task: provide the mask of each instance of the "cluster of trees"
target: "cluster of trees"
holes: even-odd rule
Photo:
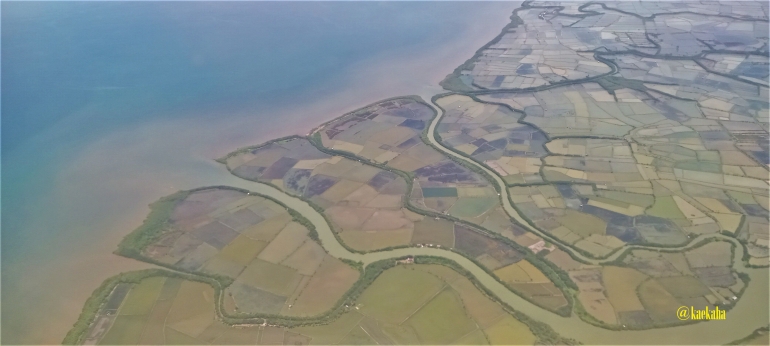
[[[181,191],[171,195],[162,198],[150,205],[150,213],[145,219],[142,225],[123,238],[115,253],[123,256],[135,258],[140,255],[144,249],[158,239],[168,228],[168,221],[173,210],[176,204],[187,197],[193,190]]]

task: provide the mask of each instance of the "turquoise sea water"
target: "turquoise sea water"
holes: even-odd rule
[[[28,138],[68,116],[79,113],[95,123],[91,130],[102,130],[126,122],[134,122],[173,110],[232,107],[264,103],[281,103],[290,100],[291,95],[312,87],[317,81],[332,79],[350,64],[381,52],[409,45],[430,44],[453,37],[459,27],[451,21],[470,4],[388,3],[184,3],[35,3],[3,2],[2,9],[3,152],[15,149]]]
[[[348,66],[384,51],[411,45],[431,45],[454,36],[458,27],[454,21],[470,3],[386,3],[109,3],[51,3],[2,2],[2,148],[4,173],[3,186],[3,260],[12,260],[25,222],[32,216],[17,202],[33,188],[43,193],[52,181],[44,174],[49,166],[67,159],[66,155],[95,137],[122,126],[209,109],[223,111],[240,109],[267,110],[295,101],[296,95],[312,96],[319,93],[307,92],[323,83],[328,88]],[[36,158],[13,156],[31,139],[47,130],[55,132],[57,136]],[[68,120],[67,133],[56,132]]]
[[[279,128],[282,119],[273,115],[288,105],[322,99],[346,86],[353,67],[387,53],[432,49],[449,43],[470,26],[485,6],[503,9],[499,4],[390,2],[386,3],[162,2],[2,2],[2,109],[2,189],[2,334],[4,344],[57,339],[29,337],[57,316],[44,316],[41,297],[30,286],[42,292],[52,290],[32,279],[31,271],[75,256],[88,236],[104,231],[96,227],[112,219],[110,214],[133,205],[130,198],[119,204],[102,203],[107,197],[89,195],[88,185],[119,186],[127,183],[113,176],[98,176],[99,164],[89,160],[90,181],[69,181],[61,173],[77,165],[83,151],[116,132],[128,147],[143,143],[145,133],[125,133],[144,124],[201,120],[195,117],[216,117],[216,121],[227,122],[230,114],[250,113],[272,129]],[[128,168],[133,157],[104,156],[105,164],[119,162]],[[169,169],[174,163],[154,162],[152,156],[141,164]],[[132,173],[134,181],[156,179],[150,174]],[[499,17],[506,19],[512,8],[507,8]],[[149,153],[161,148],[143,148]]]

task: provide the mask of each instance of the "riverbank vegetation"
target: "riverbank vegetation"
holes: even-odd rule
[[[217,283],[206,278],[163,270],[148,270],[122,274],[107,280],[90,298],[77,324],[64,340],[65,344],[92,342],[120,344],[129,343],[169,344],[206,342],[240,344],[270,344],[276,333],[286,339],[343,344],[384,342],[437,344],[464,340],[472,336],[486,342],[514,341],[518,344],[551,343],[570,344],[574,341],[561,339],[549,326],[537,322],[501,303],[484,291],[476,279],[451,261],[433,257],[409,257],[415,264],[397,264],[408,258],[384,260],[367,265],[360,278],[332,310],[314,318],[271,315],[241,317],[225,314],[227,293]],[[502,335],[500,328],[512,329]],[[413,290],[402,290],[406,286],[414,286]],[[342,324],[350,327],[341,329]]]

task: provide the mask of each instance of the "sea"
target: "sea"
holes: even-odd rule
[[[428,97],[440,91],[438,82],[502,30],[516,4],[495,2],[5,2],[0,3],[0,80],[1,223],[2,343],[7,344],[58,344],[75,321],[86,299],[103,280],[122,271],[145,268],[149,265],[111,254],[122,237],[140,224],[153,200],[178,190],[219,183],[227,179],[227,171],[213,160],[236,148],[291,134],[303,134],[318,124],[379,99],[412,94]]]

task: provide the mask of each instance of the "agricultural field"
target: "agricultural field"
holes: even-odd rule
[[[396,174],[340,156],[333,156],[320,151],[305,138],[294,138],[273,143],[227,158],[228,168],[237,176],[251,180],[270,183],[292,194],[305,198],[322,209],[345,244],[355,249],[365,251],[411,244],[416,224],[424,218],[404,208],[404,197],[407,192],[407,183]],[[431,227],[420,227],[425,230]]]
[[[633,153],[632,145],[624,139],[605,139],[578,137],[546,140],[545,135],[526,124],[522,124],[516,114],[499,105],[483,104],[465,96],[454,95],[439,99],[437,103],[447,110],[438,128],[442,143],[466,154],[494,170],[510,184],[531,186],[512,187],[510,191],[515,206],[545,231],[596,256],[603,256],[626,244],[644,243],[670,245],[686,243],[689,234],[713,233],[720,230],[719,220],[728,229],[736,230],[740,219],[739,214],[708,216],[692,205],[687,196],[672,196],[668,182],[650,182],[650,175],[655,174],[655,167],[639,164]],[[602,89],[584,94],[557,88],[549,96],[542,92],[507,98],[500,94],[500,99],[487,98],[499,102],[503,100],[514,109],[525,109],[525,114],[530,115],[534,107],[545,104],[553,110],[566,103],[569,113],[580,119],[603,112],[601,105],[608,111],[623,115],[613,96]],[[529,182],[523,178],[521,169],[508,165],[513,162],[529,162],[528,171],[538,176]],[[574,182],[585,184],[569,187],[564,184],[542,185],[542,181],[559,183]],[[641,109],[637,103],[628,109],[638,108],[643,115],[652,113],[652,108]],[[499,144],[496,149],[486,144],[489,139]],[[565,115],[555,111],[560,121],[564,121]],[[593,132],[601,129],[597,126],[590,126]],[[534,118],[528,118],[527,122],[535,122]],[[585,84],[573,88],[583,88]]]
[[[455,223],[441,218],[430,217],[410,211],[404,205],[407,194],[408,184],[397,174],[341,156],[334,156],[323,153],[303,138],[295,138],[273,143],[228,158],[227,163],[233,174],[246,179],[271,183],[286,191],[304,198],[320,207],[331,222],[334,229],[345,244],[355,250],[370,251],[394,246],[421,245],[441,246],[450,248],[455,246]],[[480,197],[495,191],[486,183],[485,188],[477,185],[462,187],[433,187],[419,188],[417,182],[411,196],[418,195],[421,202],[415,204],[429,210],[424,204],[436,205],[451,202],[443,211],[450,215],[477,221],[481,226],[510,237],[521,236],[524,232],[510,222],[508,217],[500,207],[497,193],[492,197]],[[521,240],[528,246],[539,239],[531,236]],[[450,161],[446,160],[456,168],[462,167]]]
[[[514,265],[524,257],[524,253],[477,230],[446,219],[429,217],[409,211],[402,206],[406,191],[406,183],[396,174],[343,157],[327,155],[307,144],[307,140],[296,138],[270,144],[227,159],[228,167],[237,175],[252,171],[262,171],[261,175],[247,177],[271,183],[307,199],[323,208],[343,243],[357,250],[375,250],[391,246],[408,245],[453,248],[476,260],[492,272],[505,265]],[[536,282],[509,282],[509,288],[538,304],[551,310],[568,307],[568,302],[559,288],[540,273],[544,280]],[[529,247],[544,243],[541,239],[515,225],[503,214],[493,214],[480,223],[483,227],[507,236],[522,246]],[[312,157],[318,161],[314,169],[300,175],[309,177],[304,188],[291,188],[297,184],[286,184],[291,178],[266,180],[263,172],[275,172],[274,166],[286,158],[295,159],[294,167],[285,166],[285,177],[295,177],[297,173],[290,173],[298,166],[304,166],[303,157]],[[284,301],[285,294],[279,298],[264,294],[259,295],[240,289],[242,280],[237,279],[232,289],[234,296],[259,297],[260,301],[273,302],[262,308],[274,313],[283,303],[291,305],[291,301]],[[479,201],[471,198],[460,198],[452,208],[459,210],[455,213],[473,213],[478,210]],[[323,191],[308,192],[313,189],[313,182],[322,179],[334,182]],[[422,189],[423,193],[427,192],[432,196],[446,196],[446,187]],[[282,153],[279,159],[276,155],[273,165],[266,157],[276,152]],[[496,193],[492,203],[499,203]],[[258,169],[256,165],[268,165],[263,169]],[[289,277],[287,285],[295,285]],[[282,292],[279,288],[267,292]],[[388,205],[380,201],[391,201]],[[343,134],[339,127],[333,127]],[[454,196],[457,190],[453,188]]]
[[[472,68],[460,71],[459,79],[465,89],[520,89],[544,86],[556,82],[579,80],[611,72],[610,66],[594,59],[592,53],[579,51],[593,49],[604,41],[611,42],[608,35],[615,35],[611,32],[603,32],[574,29],[568,25],[580,22],[578,18],[554,17],[557,12],[554,8],[522,8],[516,12],[522,23],[515,28],[505,31],[497,41],[487,47],[473,59]],[[620,27],[629,26],[618,23]]]
[[[759,2],[739,3],[729,3],[725,4],[706,2],[689,2],[681,4],[666,2],[656,2],[636,4],[637,3],[615,2],[607,2],[603,4],[608,10],[618,12],[623,11],[645,17],[651,17],[654,15],[668,15],[683,12],[690,12],[707,16],[719,14],[725,16],[744,18],[749,20],[756,19],[766,19],[767,15],[764,13],[768,5]],[[577,2],[573,3],[565,3],[564,14],[572,14],[583,13],[577,10],[581,4]],[[587,9],[601,13],[605,12],[597,5],[592,5],[587,7]]]
[[[411,174],[415,177],[410,201],[423,209],[439,213],[443,213],[468,221],[481,223],[491,214],[500,213],[498,195],[489,182],[483,177],[449,159],[445,155],[424,143],[421,137],[435,113],[429,106],[409,98],[401,98],[380,102],[339,118],[325,125],[317,132],[324,147],[353,154],[359,157]]]
[[[615,88],[606,89],[607,83],[586,83],[529,93],[499,93],[480,96],[481,103],[465,96],[449,96],[437,100],[448,113],[438,129],[444,144],[473,158],[495,171],[512,186],[510,190],[515,207],[545,231],[596,256],[603,256],[626,244],[682,245],[695,236],[727,231],[748,242],[753,261],[767,262],[768,235],[768,206],[767,129],[760,120],[768,116],[768,103],[758,99],[767,96],[766,88],[751,93],[738,81],[708,72],[694,62],[647,59],[643,61],[632,55],[617,55],[612,57],[621,66],[624,79],[613,79]],[[671,78],[641,67],[653,60],[680,78],[683,85],[690,85],[701,79],[716,81],[696,88],[653,84],[671,82]],[[571,229],[564,224],[580,219],[591,224],[590,231]],[[717,81],[730,86],[733,97],[716,96]],[[527,181],[523,171],[536,172],[539,177]],[[520,129],[528,134],[520,138],[509,128]],[[495,141],[498,148],[485,145],[486,139]],[[570,193],[559,186],[573,184]],[[521,110],[523,118],[509,108]],[[544,132],[535,132],[531,125]]]
[[[711,115],[734,107],[723,98],[702,98],[696,102],[667,96],[666,91],[673,95],[679,87],[659,86],[651,93],[640,81],[635,84],[626,80],[626,86],[608,90],[600,83],[586,83],[530,93],[499,93],[480,96],[481,102],[459,95],[446,96],[436,101],[447,111],[437,129],[443,144],[465,154],[495,171],[509,184],[514,205],[544,231],[595,256],[603,256],[624,245],[640,243],[667,245],[684,244],[693,236],[724,231],[737,234],[748,241],[753,258],[763,262],[767,260],[767,226],[767,199],[768,180],[766,139],[767,132],[760,123],[746,123],[768,115],[767,103],[761,104],[750,94],[741,96],[754,107],[737,109],[745,114],[719,121],[707,119]],[[711,74],[692,62],[688,73],[670,72],[689,79],[681,83],[692,83],[695,76],[741,84],[728,78]],[[642,65],[629,65],[637,57],[620,55],[614,60],[619,60],[626,78],[638,78]],[[646,81],[671,82],[653,70],[645,69]],[[577,183],[568,196],[561,195],[561,183]],[[658,60],[666,64],[683,65],[687,62]],[[740,136],[749,140],[734,143],[731,136]],[[522,117],[510,109],[521,110]],[[691,70],[704,71],[699,75]]]
[[[767,52],[767,5],[760,2],[722,6],[718,3],[689,2],[678,4],[655,2],[648,4],[627,3],[620,1],[604,3],[566,2],[536,1],[516,10],[515,26],[504,29],[500,36],[493,41],[441,84],[446,88],[458,91],[497,90],[537,88],[560,83],[579,81],[613,72],[611,65],[594,55],[592,51],[616,52],[633,51],[642,54],[675,57],[690,57],[713,50],[729,50],[733,52]],[[767,75],[747,64],[737,71],[729,66],[718,67],[750,81],[755,79],[767,81]]]
[[[509,289],[543,307],[552,311],[571,308],[561,289],[539,269],[530,262],[524,258],[525,254],[509,245],[482,235],[467,228],[458,226],[455,231],[456,237],[456,249],[467,256],[473,258],[486,269],[503,282]]]
[[[246,313],[282,314],[290,316],[316,316],[329,310],[358,279],[359,271],[327,254],[320,244],[311,238],[308,229],[291,215],[287,208],[269,199],[238,190],[223,188],[208,188],[192,191],[176,203],[170,212],[167,229],[158,239],[147,246],[143,252],[146,257],[184,271],[202,273],[232,279],[233,283],[226,290],[225,309],[228,314]]]
[[[609,325],[624,325],[632,327],[644,327],[668,325],[679,322],[676,316],[676,309],[680,306],[686,305],[728,308],[732,305],[745,287],[745,283],[732,268],[731,243],[717,241],[708,243],[685,252],[668,252],[645,250],[631,250],[618,265],[594,266],[577,263],[559,254],[560,250],[545,256],[566,271],[579,288],[577,297],[585,311],[595,319]]]
[[[575,184],[560,183],[549,185],[510,187],[509,192],[516,207],[539,228],[554,236],[563,242],[596,256],[604,256],[627,244],[648,244],[671,245],[683,244],[687,242],[689,233],[696,233],[694,228],[684,226],[684,218],[679,210],[675,201],[685,202],[677,196],[662,198],[656,202],[653,197],[647,194],[596,188],[589,184]],[[662,202],[668,202],[663,206],[654,206]]]
[[[442,144],[495,171],[507,184],[512,204],[524,218],[565,245],[593,258],[606,257],[627,245],[640,244],[665,247],[681,246],[700,236],[726,232],[745,242],[751,265],[768,265],[768,156],[768,31],[766,2],[721,7],[713,3],[620,2],[587,4],[575,2],[532,2],[517,10],[512,25],[442,83],[445,88],[459,92],[435,100],[446,111],[436,130]],[[731,306],[745,285],[732,268],[730,243],[712,242],[681,253],[635,250],[613,265],[588,265],[577,261],[561,249],[552,250],[544,257],[567,273],[578,288],[577,299],[591,318],[608,325],[642,328],[678,323],[671,308],[683,305]],[[513,267],[495,272],[514,281],[523,276],[523,270]]]
[[[755,267],[770,265],[770,144],[770,86],[767,3],[657,2],[594,3],[527,1],[513,13],[511,25],[440,84],[450,92],[434,96],[433,106],[415,95],[382,100],[322,124],[305,137],[289,136],[233,152],[220,160],[235,177],[271,185],[309,203],[324,216],[340,243],[363,258],[429,247],[453,251],[470,259],[513,292],[538,306],[563,316],[575,314],[586,323],[615,330],[667,327],[685,323],[676,318],[679,306],[731,308],[750,283],[736,260]],[[160,201],[142,229],[122,243],[117,253],[222,283],[216,291],[207,283],[160,275],[116,285],[103,302],[84,336],[87,344],[512,344],[551,343],[542,336],[551,332],[499,304],[457,270],[404,257],[375,276],[364,267],[330,256],[317,240],[316,229],[303,217],[274,200],[240,190],[216,186],[183,192]],[[265,324],[230,326],[221,321],[265,319]],[[760,333],[747,340],[762,343],[768,336]],[[746,258],[735,255],[744,246]],[[427,133],[435,119],[435,133]]]
[[[494,344],[532,344],[535,340],[534,336],[525,325],[508,314],[498,305],[492,302],[477,290],[470,281],[448,268],[436,265],[407,265],[389,269],[377,278],[361,296],[356,305],[357,311],[363,315],[368,327],[376,330],[369,335],[381,335],[387,344],[465,344],[469,343]],[[362,324],[363,329],[367,330],[367,326]]]
[[[645,207],[644,217],[663,219],[665,226],[650,233],[667,233],[636,241],[665,244],[686,242],[681,236],[728,231],[748,243],[751,264],[766,265],[768,260],[768,173],[767,119],[769,115],[766,3],[718,7],[705,3],[690,2],[677,5],[663,3],[635,4],[620,2],[601,4],[534,2],[516,11],[515,24],[445,81],[444,86],[459,91],[478,90],[491,91],[478,96],[479,102],[457,94],[437,100],[447,113],[438,129],[445,145],[485,163],[512,184],[528,184],[536,181],[586,183],[601,189],[653,196],[654,206],[634,204],[605,205],[613,212],[639,214],[639,207]],[[619,71],[614,76],[531,92],[506,92],[602,75],[612,64]],[[600,255],[626,242],[613,239],[596,239],[582,249]],[[547,139],[547,155],[531,143],[541,136],[512,140],[514,129],[533,133],[540,129]],[[568,239],[579,241],[574,231],[559,230]],[[600,48],[607,51],[589,55],[582,52]],[[518,148],[515,156],[507,147]]]
[[[142,280],[135,284],[121,283],[113,290],[98,316],[93,328],[86,335],[85,344],[123,345],[128,344],[199,344],[222,343],[249,343],[258,336],[259,331],[255,329],[248,330],[231,328],[216,320],[214,308],[216,298],[214,289],[205,283],[161,276],[154,276]]]
[[[536,338],[527,326],[506,312],[501,306],[484,295],[467,279],[449,268],[438,265],[400,265],[384,271],[362,294],[354,306],[350,306],[343,314],[326,324],[290,328],[268,325],[245,325],[231,326],[218,321],[215,310],[216,298],[214,289],[205,283],[170,277],[152,276],[133,284],[123,283],[115,287],[100,310],[96,321],[86,335],[85,344],[263,344],[267,345],[346,344],[524,344],[535,344]]]
[[[171,207],[162,233],[142,250],[142,254],[153,260],[189,271],[199,271],[226,276],[233,278],[264,249],[275,236],[286,228],[297,233],[297,240],[305,242],[308,230],[303,226],[295,222],[287,209],[271,200],[239,190],[217,187],[200,189],[187,193]]]
[[[434,114],[428,106],[409,98],[400,98],[380,102],[343,116],[321,127],[316,133],[324,147],[353,154],[358,157],[404,172],[414,177],[409,202],[420,209],[450,216],[473,223],[513,240],[522,246],[529,247],[543,241],[540,237],[512,223],[500,204],[498,194],[486,178],[448,158],[421,140],[424,131]],[[383,151],[387,151],[388,160],[381,160]],[[417,120],[423,125],[411,126]]]
[[[494,274],[516,292],[541,306],[545,307],[550,310],[557,310],[561,308],[567,307],[569,303],[559,288],[541,271],[530,262],[525,260],[495,269]]]
[[[688,202],[718,223],[721,229],[733,233],[747,242],[752,264],[768,264],[768,168],[767,119],[770,113],[767,88],[759,87],[731,77],[712,73],[705,61],[674,61],[654,59],[642,62],[638,57],[620,55],[615,58],[624,77],[644,82],[644,86],[658,99],[666,101],[674,108],[680,109],[681,119],[670,119],[662,123],[634,130],[634,138],[639,143],[634,156],[655,166],[655,174],[661,179],[676,181],[668,184],[696,200]],[[670,72],[666,75],[639,70],[640,63],[653,63]],[[693,101],[680,101],[672,97],[685,98]],[[661,85],[657,83],[675,83],[675,85]]]
[[[502,176],[506,183],[513,184],[534,183],[543,182],[540,172],[541,162],[540,158],[548,154],[543,145],[548,141],[543,133],[530,125],[519,123],[519,115],[504,106],[476,102],[468,96],[452,95],[438,99],[436,103],[444,109],[445,113],[437,127],[442,144],[461,152],[486,165]]]
[[[743,80],[758,83],[768,87],[768,63],[767,59],[760,56],[750,55],[746,56],[722,54],[706,54],[700,61],[704,66],[712,71],[730,75],[739,78]]]

